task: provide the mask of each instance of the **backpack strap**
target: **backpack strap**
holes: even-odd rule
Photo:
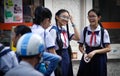
[[[103,47],[105,47],[104,40],[103,42],[104,36],[104,28],[101,27],[101,43]],[[86,33],[87,31],[87,26],[86,26],[83,31],[84,41],[85,44]]]
[[[83,31],[84,42],[82,43],[85,43],[86,34],[87,30],[87,26],[86,26]]]
[[[63,45],[63,44],[60,33],[61,33],[57,26],[52,26],[50,30],[49,31],[49,32],[53,29],[57,30],[56,31],[56,41],[60,51],[61,49],[62,51]]]
[[[1,52],[4,48],[4,46],[1,46],[0,49]]]
[[[49,31],[49,33],[52,29],[56,29],[54,30],[58,31],[56,26],[52,26]]]
[[[0,53],[0,57],[4,56],[6,54],[12,50],[9,49],[8,49],[4,50],[4,51]]]
[[[104,40],[104,28],[101,27],[101,43],[103,47],[105,47]]]

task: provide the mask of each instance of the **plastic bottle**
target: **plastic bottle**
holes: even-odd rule
[[[46,71],[46,68],[45,63],[40,63],[39,71],[43,73],[44,75]]]

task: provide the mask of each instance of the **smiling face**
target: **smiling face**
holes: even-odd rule
[[[90,11],[88,15],[88,19],[90,23],[91,26],[97,26],[98,24],[99,19],[100,21],[101,16],[97,16],[97,14],[95,12],[91,11]]]
[[[56,23],[60,26],[63,26],[69,23],[67,22],[70,20],[70,16],[69,16],[68,12],[64,12],[62,13],[58,16],[56,16],[57,22],[59,23]]]

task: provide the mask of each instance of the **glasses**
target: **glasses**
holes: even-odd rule
[[[59,16],[60,18],[64,20],[69,21],[70,17],[68,16]]]
[[[89,20],[91,17],[93,19],[98,17],[96,16],[88,16]]]

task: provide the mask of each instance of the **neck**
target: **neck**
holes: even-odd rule
[[[62,24],[58,23],[57,22],[57,26],[61,28],[62,26]]]
[[[22,61],[25,61],[32,65],[34,68],[36,64],[36,62],[34,58],[30,59],[32,58],[28,59],[29,58],[25,59],[27,58],[22,58]]]
[[[94,31],[97,27],[98,26],[90,26],[91,30]]]
[[[45,29],[47,29],[47,25],[43,23],[39,24]]]

